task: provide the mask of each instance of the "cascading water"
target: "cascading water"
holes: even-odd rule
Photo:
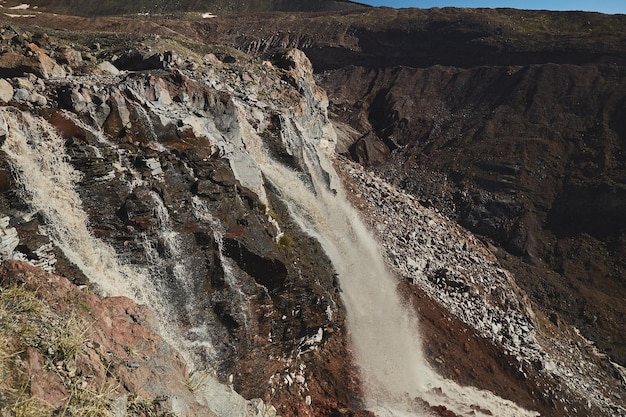
[[[140,275],[137,271],[118,263],[116,255],[112,249],[93,238],[87,227],[88,219],[82,208],[80,198],[73,185],[79,180],[80,174],[67,162],[68,158],[65,152],[63,139],[57,135],[49,125],[30,115],[10,108],[2,108],[1,115],[6,119],[9,131],[2,149],[9,157],[18,172],[17,180],[21,185],[20,189],[33,209],[45,217],[46,223],[45,231],[66,256],[80,268],[89,277],[105,274],[102,278],[95,281],[105,293],[112,295],[130,294],[134,293],[127,282],[136,281]]]
[[[238,119],[239,129],[222,133],[233,170],[243,184],[259,192],[260,200],[266,203],[257,164],[265,177],[281,195],[302,230],[318,239],[332,261],[339,277],[347,312],[347,324],[365,385],[367,406],[381,416],[422,415],[429,413],[416,398],[434,405],[442,405],[461,415],[473,415],[481,409],[502,416],[523,416],[531,414],[490,393],[460,386],[437,375],[427,364],[422,353],[417,321],[411,309],[404,306],[379,252],[376,242],[358,218],[356,211],[348,204],[324,147],[330,142],[328,127],[321,114],[300,115],[297,121],[283,115],[281,122],[283,141],[290,144],[287,148],[296,153],[302,172],[296,172],[276,162],[265,152],[263,143],[242,113]],[[120,263],[113,249],[91,235],[86,214],[74,186],[81,175],[67,163],[63,141],[46,122],[16,110],[2,109],[1,113],[9,124],[9,134],[2,147],[14,165],[27,202],[46,218],[46,231],[65,255],[108,294],[127,295],[155,310],[162,324],[171,322],[172,312],[167,289],[158,286],[161,280],[153,279],[164,271],[157,257],[168,256],[174,266],[166,276],[184,281],[185,260],[176,234],[160,197],[152,192],[165,255],[158,255],[150,243],[145,249],[156,257],[152,265],[140,270]],[[210,377],[202,382],[202,394],[208,406],[222,416],[244,414],[245,400],[229,394]],[[191,364],[188,347],[180,345],[184,342],[178,328],[162,326],[161,333],[174,346],[181,350]],[[195,216],[210,225],[214,221],[198,201],[193,201]],[[130,172],[129,189],[143,185],[126,160],[119,167]],[[312,91],[303,88],[309,112],[317,108]],[[180,283],[183,294],[193,297],[193,290]],[[212,138],[215,125],[200,132]],[[144,120],[152,135],[154,130],[147,116]],[[226,271],[229,265],[228,260],[221,259]],[[202,343],[210,343],[210,338],[202,336]],[[246,112],[242,103],[237,111]],[[137,106],[141,116],[144,108]],[[192,327],[192,331],[203,331]]]
[[[298,149],[301,168],[306,173],[297,172],[273,160],[265,151],[251,128],[246,129],[246,148],[254,157],[268,181],[277,189],[301,229],[316,238],[322,245],[337,271],[347,312],[347,324],[364,382],[367,406],[379,416],[413,416],[430,414],[423,406],[423,400],[432,406],[442,405],[460,415],[474,415],[480,411],[501,416],[526,416],[537,415],[520,408],[510,401],[502,399],[489,392],[462,386],[441,377],[430,368],[423,355],[416,316],[410,307],[404,305],[397,291],[394,279],[388,271],[375,240],[360,220],[356,210],[348,203],[328,156],[321,145],[328,142],[323,129],[299,129],[300,124],[283,124],[282,139]]]
[[[107,295],[122,295],[132,298],[135,302],[146,305],[158,315],[159,332],[167,342],[181,352],[190,365],[194,365],[194,356],[191,352],[199,347],[207,351],[212,349],[208,335],[204,334],[199,342],[186,339],[177,326],[173,326],[179,313],[172,310],[173,304],[167,299],[168,291],[156,275],[163,274],[163,271],[150,270],[150,266],[141,268],[121,263],[113,248],[93,236],[88,226],[89,220],[75,187],[81,176],[70,164],[64,146],[64,141],[48,123],[25,112],[10,108],[1,108],[0,115],[7,121],[8,133],[2,147],[12,165],[23,198],[33,210],[45,218],[45,224],[42,228],[70,261],[77,265],[85,275]],[[248,415],[249,402],[217,381],[210,372],[200,371],[192,374],[189,381],[197,387],[196,400],[219,415],[236,417]],[[158,196],[154,196],[157,209],[156,215],[162,223],[164,231],[163,241],[170,256],[181,257],[176,234],[171,229],[170,221],[163,211],[162,203]],[[181,275],[185,264],[176,264],[172,273]],[[137,185],[137,176],[131,173],[131,183]],[[255,404],[259,407],[272,408],[261,404]],[[159,265],[151,265],[158,269]]]

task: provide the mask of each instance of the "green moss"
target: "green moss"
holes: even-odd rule
[[[87,312],[90,312],[90,308],[88,307],[86,303],[81,300],[78,300],[74,303],[83,310]]]
[[[280,237],[278,241],[278,244],[282,247],[287,248],[292,246],[293,242],[291,237],[283,233]]]

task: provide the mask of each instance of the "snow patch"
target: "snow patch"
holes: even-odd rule
[[[4,15],[5,15],[12,18],[34,18],[37,16],[33,14],[16,14],[4,13]]]

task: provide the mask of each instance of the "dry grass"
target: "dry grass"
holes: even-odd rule
[[[30,369],[26,362],[26,353],[28,348],[35,348],[44,359],[44,367],[55,371],[61,378],[70,394],[62,410],[56,410],[58,416],[82,416],[111,417],[108,407],[108,390],[97,392],[81,389],[80,381],[73,379],[74,373],[67,370],[76,368],[74,364],[77,356],[84,348],[86,343],[85,334],[86,324],[74,314],[63,315],[56,312],[34,292],[18,287],[0,289],[0,382],[0,390],[3,394],[4,398],[0,405],[1,414],[13,417],[36,417],[52,415],[53,411],[31,395],[31,380]],[[62,362],[64,367],[54,366]]]
[[[76,358],[87,349],[90,349],[86,335],[89,324],[77,312],[59,313],[36,293],[20,287],[0,288],[0,417],[46,417],[50,416],[69,417],[113,417],[112,402],[121,397],[120,384],[113,371],[105,365],[106,358],[102,359],[103,365],[107,370],[107,378],[98,386],[90,385],[76,368]],[[28,365],[28,349],[36,349],[43,359],[43,369],[58,374],[68,395],[59,408],[53,409],[33,396],[31,390],[31,372]],[[157,401],[137,397],[131,394],[125,404],[127,416],[160,417],[176,417]]]
[[[15,417],[37,417],[49,415],[38,401],[30,395],[30,372],[24,358],[27,347],[36,343],[38,339],[38,323],[31,319],[45,314],[45,305],[39,300],[32,293],[19,288],[8,288],[0,291],[0,394],[0,414]]]

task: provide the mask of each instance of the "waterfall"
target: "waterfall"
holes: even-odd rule
[[[537,415],[520,408],[510,401],[500,398],[489,392],[459,385],[438,375],[427,363],[423,353],[416,314],[410,306],[404,304],[396,289],[396,282],[387,269],[377,243],[360,219],[357,212],[348,201],[330,161],[328,151],[322,146],[326,141],[324,129],[296,128],[306,123],[297,123],[282,130],[283,140],[298,148],[301,167],[307,175],[295,171],[272,159],[262,147],[252,128],[246,129],[246,149],[252,153],[266,178],[280,194],[301,229],[318,240],[331,260],[338,275],[343,299],[347,312],[347,326],[364,385],[366,405],[379,416],[421,416],[431,414],[424,406],[423,400],[432,406],[442,405],[460,415],[475,415],[478,410],[488,411],[494,415],[515,417]]]
[[[6,119],[9,131],[2,149],[8,156],[16,172],[16,179],[25,201],[29,202],[32,209],[42,215],[45,219],[44,230],[69,259],[75,264],[90,278],[102,276],[95,281],[103,292],[110,295],[118,295],[134,293],[127,283],[138,280],[140,273],[124,265],[120,265],[113,249],[93,238],[88,228],[88,219],[74,186],[81,176],[68,162],[63,139],[54,131],[50,125],[30,115],[11,108],[3,108],[0,113]]]
[[[1,149],[8,156],[20,192],[32,211],[45,219],[40,228],[63,252],[105,295],[118,295],[130,297],[137,303],[146,305],[157,314],[159,328],[155,329],[167,342],[181,353],[193,369],[194,363],[192,350],[202,348],[211,356],[212,347],[208,333],[203,331],[197,341],[186,339],[178,326],[172,325],[181,314],[173,310],[173,305],[167,297],[173,288],[165,288],[161,279],[166,273],[156,259],[146,267],[133,266],[120,262],[114,248],[94,237],[89,228],[89,220],[75,186],[82,175],[70,165],[64,146],[64,141],[47,122],[42,119],[10,107],[0,108],[0,116],[7,121],[8,132]],[[247,415],[252,403],[237,394],[231,389],[219,383],[210,371],[198,371],[191,375],[191,383],[198,388],[194,393],[198,402],[223,417],[239,417]],[[168,255],[175,258],[183,258],[179,238],[173,230],[170,220],[160,198],[153,194],[155,205],[155,214],[164,231],[162,238]],[[185,279],[185,263],[177,263],[171,272],[180,281]],[[137,175],[131,172],[129,187],[137,184]],[[253,408],[272,409],[256,401]],[[157,257],[156,251],[147,248],[149,253]]]
[[[461,386],[441,377],[433,371],[424,358],[416,315],[410,306],[405,305],[396,290],[396,282],[388,271],[376,242],[348,201],[334,171],[326,148],[328,131],[319,114],[304,114],[292,122],[288,117],[282,121],[282,137],[297,154],[300,173],[273,160],[265,150],[261,139],[243,117],[238,118],[245,151],[237,149],[241,169],[256,177],[258,169],[280,194],[301,229],[318,240],[330,258],[337,272],[347,313],[347,326],[364,385],[366,405],[379,416],[427,415],[429,411],[423,405],[424,400],[432,406],[441,405],[460,415],[473,415],[480,410],[501,416],[528,416],[532,414],[488,392]],[[2,148],[12,163],[24,200],[45,219],[44,230],[70,261],[74,263],[107,294],[128,296],[154,310],[159,318],[161,335],[184,355],[192,365],[189,342],[177,327],[164,325],[176,321],[182,312],[174,312],[169,297],[174,290],[183,292],[177,296],[194,298],[194,290],[182,282],[188,274],[183,248],[160,197],[152,192],[166,256],[170,258],[174,267],[171,272],[163,272],[162,258],[147,245],[147,252],[155,257],[147,267],[139,268],[121,263],[113,249],[92,235],[89,229],[89,220],[74,186],[81,176],[68,162],[63,140],[46,121],[15,109],[3,108],[0,113],[7,121],[9,132]],[[239,415],[238,410],[246,406],[245,400],[234,395],[206,374],[199,372],[202,399],[221,416]],[[195,215],[199,220],[211,225],[215,222],[199,201],[193,200]],[[192,327],[191,331],[200,332],[199,342],[209,351],[211,347],[207,329]],[[130,171],[130,188],[139,181],[138,176],[122,161],[120,167]],[[163,287],[163,273],[176,281],[173,287]],[[217,243],[222,244],[219,228],[213,227]],[[225,271],[229,268],[228,260],[222,259]],[[246,112],[242,103],[237,111]],[[235,294],[245,300],[245,293]]]
[[[146,256],[146,266],[133,266],[120,262],[118,256],[113,248],[93,236],[88,226],[89,219],[74,185],[82,178],[80,173],[72,167],[65,151],[64,141],[48,123],[27,113],[5,107],[0,113],[7,121],[9,133],[2,149],[9,157],[15,171],[20,191],[33,210],[45,218],[42,228],[70,261],[77,265],[84,274],[106,295],[122,295],[132,298],[135,302],[149,306],[159,317],[159,323],[176,322],[173,318],[181,315],[180,311],[175,311],[170,300],[174,293],[182,289],[187,296],[192,292],[185,286],[185,264],[180,262],[181,258],[179,237],[172,227],[167,211],[158,195],[150,193],[167,257],[176,259],[172,272],[176,284],[182,288],[170,288],[165,284],[166,266],[151,242],[144,241]],[[181,340],[175,330],[163,326],[160,330],[161,335],[171,343],[180,344]],[[129,190],[142,183],[137,180],[140,174],[130,171]],[[87,129],[107,145],[113,146],[87,125],[81,124],[82,128]]]

